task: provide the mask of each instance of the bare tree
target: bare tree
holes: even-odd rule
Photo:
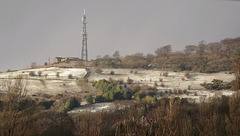
[[[56,77],[60,77],[60,72],[57,72],[56,75]]]
[[[157,56],[169,57],[167,56],[172,52],[172,48],[171,45],[167,45],[162,47],[161,47],[156,50],[155,52]]]
[[[113,57],[113,58],[120,59],[120,54],[118,50],[114,52]]]
[[[2,82],[2,87],[4,90],[5,91],[6,91],[8,95],[13,95],[16,101],[17,100],[18,100],[26,96],[27,92],[28,92],[27,87],[27,82],[26,82],[21,78],[23,77],[17,77],[16,80],[6,80]]]
[[[155,55],[149,54],[147,54],[146,57],[148,62],[151,62],[153,60],[154,56]]]
[[[129,55],[125,57],[122,59],[122,63],[123,67],[134,68],[147,68],[148,64],[149,64],[145,56],[141,53],[136,53],[132,55]]]
[[[220,42],[222,45],[225,52],[226,57],[228,58],[232,56],[234,51],[234,50],[239,49],[240,49],[240,37],[233,39],[228,39],[230,38],[225,39]]]
[[[100,59],[101,57],[101,55],[97,55],[96,58],[96,59]]]
[[[31,68],[35,68],[36,66],[36,62],[32,62],[31,64]]]
[[[207,44],[207,50],[206,48],[207,52],[214,54],[218,54],[221,50],[221,44],[217,42],[213,42],[215,43],[211,43]]]
[[[194,45],[188,45],[186,46],[185,47],[184,53],[185,52],[187,54],[196,53],[198,49],[198,47]]]
[[[109,59],[111,57],[107,54],[102,58],[105,59]]]
[[[205,45],[206,42],[202,40],[202,41],[199,42],[198,48],[198,52],[200,55],[200,56],[204,55],[202,54],[205,53],[207,48],[206,47],[206,43]]]
[[[240,88],[240,50],[237,50],[235,54],[234,61],[234,66],[235,80],[235,86],[234,90],[238,91]]]
[[[18,134],[16,130],[21,118],[23,115],[21,114],[25,114],[21,111],[21,106],[20,101],[24,98],[25,98],[28,91],[26,88],[27,84],[20,76],[18,79],[14,80],[5,80],[2,84],[2,88],[7,92],[6,96],[3,97],[4,104],[2,112],[0,114],[1,130],[0,135],[11,136]]]

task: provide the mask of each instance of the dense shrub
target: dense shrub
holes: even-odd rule
[[[127,89],[134,93],[140,91],[141,88],[140,85],[136,84],[130,84],[132,85],[128,85]]]
[[[138,71],[134,71],[134,74],[138,74]]]
[[[227,90],[233,88],[234,84],[233,82],[226,83],[221,80],[214,79],[212,82],[213,83],[204,83],[200,84],[200,85],[209,90]]]
[[[72,79],[73,78],[72,74],[69,74],[68,77],[68,79]]]
[[[143,98],[144,98],[145,95],[142,93],[138,92],[134,94],[134,96],[135,100],[139,101]]]
[[[147,59],[142,55],[144,54],[138,53],[137,53],[133,55],[129,55],[123,58],[121,62],[122,66],[125,68],[146,68],[148,67],[148,63]]]
[[[100,68],[97,68],[95,71],[96,73],[100,74],[104,71]]]
[[[133,79],[132,79],[128,77],[127,82],[128,84],[132,84],[133,83]]]
[[[29,74],[29,76],[36,76],[35,72],[34,71],[30,71]]]
[[[0,99],[0,111],[2,111],[3,107],[3,103]]]
[[[178,69],[181,71],[192,70],[192,68],[191,67],[187,67],[186,65],[181,63],[180,65],[179,63]]]
[[[114,75],[115,73],[116,72],[112,71],[111,70],[110,75]]]
[[[87,95],[86,97],[86,101],[88,104],[92,104],[93,103],[93,99],[92,95]]]
[[[165,72],[164,71],[163,76],[168,77],[168,72]]]
[[[124,90],[123,94],[123,98],[126,99],[131,99],[132,97],[132,93],[129,91]]]
[[[126,90],[122,90],[120,86],[121,85],[116,85],[112,83],[107,81],[108,80],[102,79],[104,80],[100,80],[94,83],[93,86],[97,89],[101,90],[104,93],[101,95],[96,96],[95,101],[97,102],[110,101],[126,99],[131,99],[132,95],[132,93]]]
[[[95,102],[98,103],[106,101],[102,95],[97,95],[95,98]]]
[[[34,100],[30,98],[24,98],[26,99],[22,99],[19,103],[20,103],[20,108],[18,109],[22,110],[26,109],[30,107],[31,107],[36,104]]]
[[[148,103],[156,103],[157,102],[157,98],[155,97],[147,96],[143,99]]]
[[[55,101],[51,100],[44,100],[39,103],[39,104],[43,106],[45,109],[50,109],[52,105],[53,105]]]
[[[105,68],[118,68],[121,62],[121,60],[119,59],[107,57],[103,57],[103,58],[96,59],[95,61],[95,65],[96,67]]]
[[[107,91],[107,88],[109,85],[111,83],[104,79],[102,80],[96,81],[93,85],[94,87],[102,91],[103,92]],[[111,85],[113,85],[112,83]]]
[[[80,105],[76,98],[75,97],[71,97],[73,98],[70,98],[66,101],[65,106],[66,110],[69,110],[67,111],[71,110],[76,107],[80,106]]]
[[[186,73],[185,71],[185,77],[189,79],[191,76],[188,70]]]
[[[38,76],[41,77],[42,73],[42,71],[38,71]]]
[[[57,72],[56,75],[56,77],[60,77],[60,72]]]

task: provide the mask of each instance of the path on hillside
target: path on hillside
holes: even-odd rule
[[[87,72],[87,74],[83,77],[89,79],[90,78],[95,74],[95,70],[93,68],[90,67],[85,69]]]

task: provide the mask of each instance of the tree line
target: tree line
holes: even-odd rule
[[[113,68],[141,68],[148,69],[155,68],[165,70],[184,71],[188,70],[189,71],[194,71],[199,72],[210,73],[224,71],[231,71],[233,67],[234,55],[236,50],[240,48],[240,37],[236,37],[238,38],[220,40],[220,42],[206,43],[205,41],[201,41],[198,45],[186,45],[184,51],[178,51],[172,52],[172,45],[166,45],[156,49],[155,54],[151,54],[143,55],[143,53],[136,53],[132,55],[128,55],[124,57],[121,57],[119,51],[115,52],[112,57],[106,54],[104,57],[99,57],[94,61],[93,65],[98,67]]]

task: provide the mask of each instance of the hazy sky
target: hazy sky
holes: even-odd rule
[[[171,44],[174,50],[183,50],[186,45],[195,44],[204,39],[207,43],[221,40],[227,38],[234,38],[240,36],[240,2],[236,1],[212,0],[118,0],[0,0],[0,71],[5,71],[8,69],[22,69],[30,66],[31,62],[35,62],[40,65],[47,61],[49,56],[51,60],[56,56],[71,56],[80,57],[81,49],[81,35],[82,25],[81,18],[83,15],[83,10],[86,9],[87,21],[89,59],[95,59],[97,55],[103,56],[106,54],[112,55],[116,50],[120,50],[120,55],[125,55],[140,52],[145,54],[149,53],[153,54],[156,49],[167,44]]]

